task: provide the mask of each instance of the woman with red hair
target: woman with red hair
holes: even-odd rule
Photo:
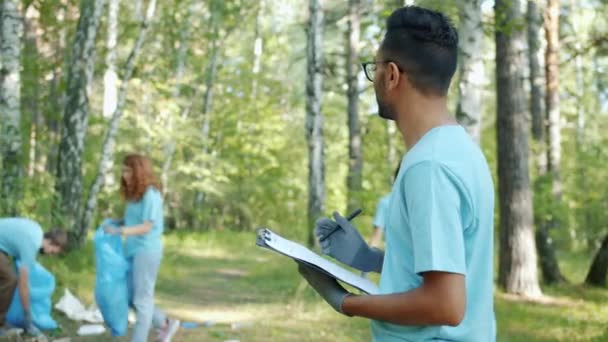
[[[121,193],[126,203],[124,218],[119,220],[121,227],[105,227],[106,233],[117,234],[126,237],[125,244],[125,254],[130,264],[130,272],[128,276],[129,288],[131,295],[131,306],[135,309],[137,317],[132,336],[132,342],[142,342],[147,341],[150,328],[153,324],[158,330],[157,341],[169,341],[179,327],[179,321],[167,318],[164,313],[154,305],[154,290],[163,251],[161,239],[163,231],[163,201],[160,186],[155,176],[151,161],[147,157],[137,154],[129,154],[124,158],[123,163],[121,182]]]

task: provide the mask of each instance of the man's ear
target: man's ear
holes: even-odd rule
[[[403,77],[398,67],[395,63],[391,62],[387,63],[386,71],[386,75],[387,77],[385,79],[387,83],[386,85],[389,90],[397,88],[399,84],[401,77]]]

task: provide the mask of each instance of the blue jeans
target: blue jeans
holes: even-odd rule
[[[166,321],[166,317],[164,313],[154,305],[154,290],[162,255],[162,251],[147,252],[149,251],[141,251],[129,258],[130,268],[127,278],[131,301],[130,305],[136,310],[136,322],[133,329],[132,342],[144,342],[148,340],[149,331],[152,325],[157,328],[162,327]]]

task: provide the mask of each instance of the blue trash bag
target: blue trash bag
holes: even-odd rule
[[[49,330],[56,329],[58,326],[55,320],[51,317],[52,303],[51,296],[55,289],[55,277],[38,262],[34,262],[32,269],[29,272],[29,281],[30,309],[32,317],[32,321],[35,326],[42,330]],[[24,313],[19,294],[18,288],[16,288],[12,301],[6,316],[6,320],[14,326],[24,328]],[[21,263],[18,260],[15,265],[17,273]]]
[[[107,223],[111,223],[111,220],[104,220],[102,224],[97,230],[94,237],[96,271],[95,292],[95,300],[101,312],[105,322],[110,329],[113,336],[123,336],[127,333],[128,319],[128,308],[129,310],[127,275],[129,266],[124,254],[122,240],[120,236],[107,234],[103,231],[103,225]]]

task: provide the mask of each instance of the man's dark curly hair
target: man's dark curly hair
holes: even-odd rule
[[[408,78],[415,88],[425,94],[446,95],[452,78],[455,72],[457,64],[458,34],[449,19],[441,13],[415,6],[406,6],[393,12],[387,20],[387,31],[380,49],[385,61],[393,61],[408,74]]]

